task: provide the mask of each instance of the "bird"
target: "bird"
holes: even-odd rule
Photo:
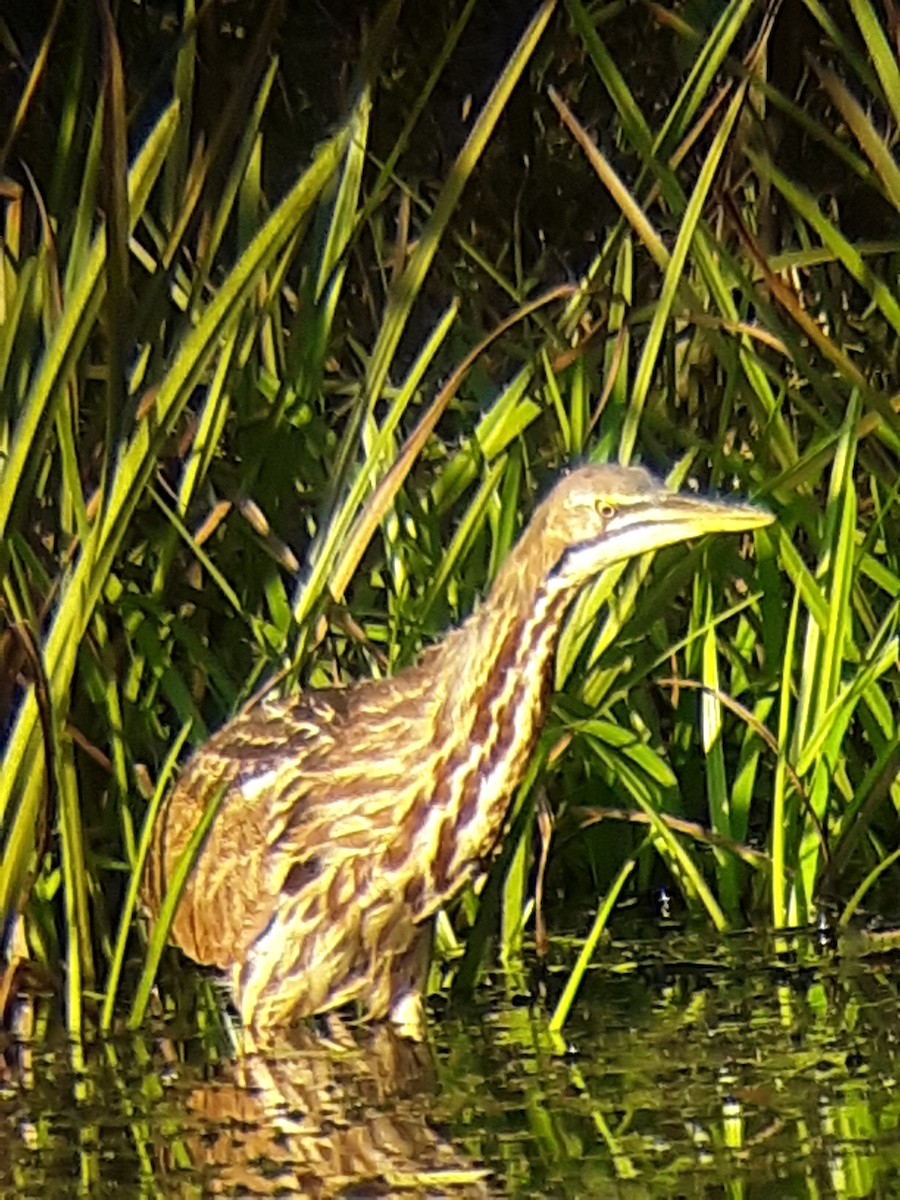
[[[645,468],[589,463],[564,474],[538,507],[500,569],[487,596],[465,621],[396,675],[276,698],[264,697],[229,721],[190,757],[156,817],[143,877],[142,908],[155,920],[181,859],[209,804],[219,804],[178,898],[168,936],[189,958],[225,972],[241,1025],[260,1041],[293,1022],[353,1005],[363,1021],[389,1020],[409,1037],[421,1037],[434,918],[441,908],[486,868],[498,848],[510,804],[525,774],[550,703],[556,644],[565,616],[582,588],[616,563],[706,533],[759,529],[775,519],[764,508],[734,499],[671,491]]]

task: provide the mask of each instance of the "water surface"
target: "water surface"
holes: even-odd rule
[[[298,1030],[272,1053],[234,1062],[213,1035],[175,1039],[167,1029],[89,1044],[80,1055],[56,1033],[6,1045],[0,1095],[0,1190],[26,1196],[192,1196],[224,1194],[531,1196],[872,1196],[900,1192],[898,965],[894,950],[854,939],[834,951],[810,935],[780,945],[770,938],[717,939],[674,932],[666,938],[620,940],[606,946],[581,991],[562,1040],[549,1036],[546,1012],[534,998],[534,975],[501,975],[470,1004],[435,1014],[429,1046],[415,1047],[386,1030]],[[560,964],[574,961],[573,946],[556,942],[551,953]],[[564,978],[561,967],[544,978],[548,999]]]

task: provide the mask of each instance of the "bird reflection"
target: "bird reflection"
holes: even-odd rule
[[[204,1194],[255,1195],[294,1194],[312,1197],[393,1195],[475,1197],[490,1196],[486,1174],[427,1123],[428,1096],[435,1089],[429,1048],[401,1037],[388,1025],[376,1025],[357,1032],[331,1017],[326,1034],[308,1027],[292,1028],[264,1053],[248,1052],[227,1063],[217,1079],[190,1092],[186,1105],[192,1117],[186,1139],[170,1150],[173,1170],[187,1149],[192,1168],[202,1175]]]

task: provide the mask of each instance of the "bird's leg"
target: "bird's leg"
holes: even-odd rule
[[[424,1040],[425,1024],[424,997],[431,954],[433,935],[433,921],[429,923],[419,932],[408,951],[392,965],[389,1017],[401,1035],[415,1041]]]

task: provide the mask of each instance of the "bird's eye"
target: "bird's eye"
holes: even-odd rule
[[[613,504],[608,501],[602,500],[596,501],[596,511],[601,518],[608,521],[615,515],[616,510]]]

